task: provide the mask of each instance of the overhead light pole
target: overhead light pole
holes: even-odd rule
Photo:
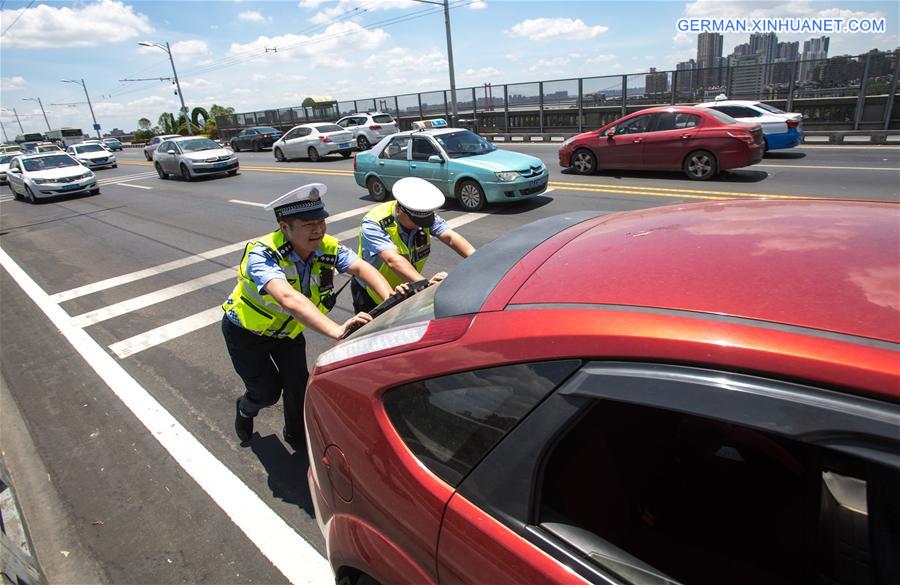
[[[142,46],[159,48],[167,53],[169,57],[177,90],[181,104],[181,111],[184,116],[186,121],[187,131],[189,135],[193,135],[191,127],[191,123],[188,114],[188,108],[186,107],[176,70],[169,43],[162,44],[157,42],[139,42],[138,45]]]
[[[101,138],[100,126],[97,122],[92,106],[83,78],[79,80],[64,79],[60,82],[73,83],[80,84],[83,88],[92,117],[94,129],[97,133],[98,138]]]
[[[436,5],[443,6],[445,21],[445,31],[447,47],[449,74],[451,97],[451,126],[455,124],[458,120],[457,99],[456,92],[455,75],[452,48],[452,41],[449,8],[449,0],[413,0],[417,2]]]
[[[4,139],[4,143],[8,143],[9,139],[5,129],[5,127],[2,123],[2,121],[0,121],[0,130],[2,130],[3,135]]]
[[[42,103],[39,97],[35,98],[22,98],[23,101],[36,101],[39,105],[43,114],[48,131],[52,130],[51,129],[47,116]]]
[[[18,125],[20,129],[20,133],[24,134],[24,130],[23,128],[17,112],[15,108],[9,109],[4,108],[0,108],[1,109],[5,111],[12,111],[14,114]]]

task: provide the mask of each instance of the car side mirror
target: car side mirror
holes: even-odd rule
[[[614,128],[610,128],[604,133],[607,138],[612,138],[616,133],[616,129]]]
[[[432,155],[428,157],[428,162],[432,163],[443,164],[444,160],[441,156],[437,155]]]
[[[21,170],[17,168],[12,168],[7,170],[8,173],[13,173],[17,174],[21,172]]]
[[[174,155],[176,154],[176,152],[173,148],[173,150],[169,150],[168,149],[167,154]]]

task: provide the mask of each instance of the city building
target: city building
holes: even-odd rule
[[[799,52],[799,41],[793,42],[779,42],[777,46],[775,61],[780,59],[785,60],[799,60],[800,55]]]
[[[697,63],[692,59],[687,61],[679,62],[676,66],[676,92],[680,94],[685,94],[692,95],[697,83]]]
[[[742,55],[733,57],[729,60],[730,80],[728,91],[728,96],[733,99],[760,99],[763,95],[766,82],[766,67],[764,61],[764,56],[761,52],[750,55]]]
[[[697,59],[697,65],[699,69],[699,85],[705,88],[719,86],[722,80],[720,70],[723,63],[722,55],[723,47],[723,35],[713,32],[705,32],[698,35]]]
[[[770,63],[774,61],[777,55],[778,40],[776,33],[755,33],[750,36],[750,53],[763,55],[763,63]]]
[[[649,72],[645,77],[645,94],[663,94],[668,92],[668,74],[664,72],[657,72],[655,68],[650,68]]]
[[[829,37],[824,37],[814,38],[804,42],[799,75],[799,80],[803,82],[808,82],[814,80],[814,73],[817,66],[827,58],[829,42]]]

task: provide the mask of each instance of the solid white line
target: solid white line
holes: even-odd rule
[[[231,199],[229,202],[234,203],[251,206],[258,207],[263,207],[266,205],[265,204],[247,201]]]
[[[221,256],[236,251],[243,250],[247,242],[242,241],[232,244],[183,258],[131,273],[107,279],[91,284],[56,293],[49,298],[55,302],[59,303],[76,298],[160,274]]]
[[[151,190],[154,188],[145,186],[131,184],[123,182],[118,182],[120,183],[114,183],[121,186],[123,186],[136,188],[140,189]]]
[[[220,305],[156,328],[146,332],[113,344],[108,347],[120,358],[124,358],[207,326],[221,320],[224,313]]]
[[[232,267],[136,297],[76,316],[72,318],[72,324],[77,327],[87,327],[102,321],[106,320],[201,289],[236,277],[236,267]]]
[[[68,316],[15,262],[4,250],[0,247],[0,263],[52,323],[170,455],[182,467],[289,581],[296,584],[317,584],[333,582],[334,577],[328,562],[232,472],[218,460],[166,410],[98,344],[83,330],[73,326]]]
[[[861,167],[839,166],[818,166],[804,165],[782,164],[756,164],[752,167],[768,167],[775,168],[798,169],[816,169],[839,170],[857,170],[880,171],[885,171],[900,172],[900,168],[896,167]]]
[[[377,204],[373,204],[330,215],[327,219],[328,222],[332,222],[339,221],[348,217],[352,217],[366,213],[378,205]],[[256,207],[264,207],[266,204],[242,200],[232,199],[228,202],[239,204]]]

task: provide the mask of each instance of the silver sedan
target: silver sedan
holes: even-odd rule
[[[352,152],[354,145],[352,133],[335,124],[323,123],[311,123],[294,127],[273,144],[273,153],[276,160],[283,161],[298,158],[307,158],[312,162],[317,162],[324,156],[334,153],[340,153],[344,158],[348,158]]]

